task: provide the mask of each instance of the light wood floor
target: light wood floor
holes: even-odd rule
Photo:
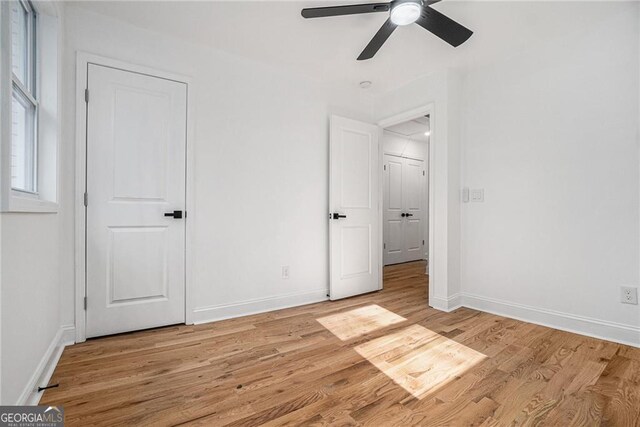
[[[424,264],[419,262],[385,268],[385,291],[336,302],[328,302],[198,326],[176,326],[91,340],[65,349],[51,382],[59,382],[61,387],[46,391],[40,404],[64,405],[68,425],[168,425],[185,424],[219,426],[288,425],[365,425],[382,426],[551,425],[555,426],[584,425],[640,426],[640,349],[572,334],[467,309],[446,314],[427,307]]]

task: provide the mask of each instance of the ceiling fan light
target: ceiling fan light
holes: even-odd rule
[[[420,17],[422,9],[420,2],[410,1],[405,1],[407,2],[398,3],[393,6],[390,13],[390,18],[393,23],[400,26],[408,25],[415,22]]]

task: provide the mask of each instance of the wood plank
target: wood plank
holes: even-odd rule
[[[84,343],[66,348],[50,382],[59,382],[61,387],[45,391],[41,404],[64,406],[67,425],[243,425],[343,425],[347,426],[474,425],[640,425],[640,349],[547,328],[465,308],[446,313],[429,308],[427,298],[428,280],[423,262],[384,267],[384,291],[333,302],[321,303],[196,326],[180,325],[89,340]]]

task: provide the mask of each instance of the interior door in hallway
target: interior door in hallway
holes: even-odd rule
[[[88,64],[87,144],[87,253],[86,336],[91,337],[185,322],[185,237],[186,107],[187,87],[184,83],[99,65]]]
[[[424,206],[426,173],[423,160],[406,158],[390,155],[384,155],[384,207],[383,211],[384,233],[383,255],[385,265],[394,264],[424,259],[424,244],[425,210]]]

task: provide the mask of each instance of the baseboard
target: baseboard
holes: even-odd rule
[[[75,340],[75,328],[72,324],[60,327],[50,344],[16,403],[18,405],[37,405],[43,393],[37,391],[38,387],[47,385],[63,352],[65,346],[73,344]]]
[[[434,308],[446,312],[450,312],[457,309],[461,307],[462,305],[461,301],[462,295],[458,293],[451,296],[447,298],[433,297],[429,297],[429,305]]]
[[[545,309],[514,303],[467,293],[462,293],[460,300],[462,306],[502,316],[578,334],[615,342],[640,348],[640,327],[612,322]]]
[[[318,289],[320,290],[289,294],[234,303],[203,307],[194,309],[193,314],[194,324],[200,324],[249,315],[262,313],[281,309],[294,307],[328,300],[328,289]]]

